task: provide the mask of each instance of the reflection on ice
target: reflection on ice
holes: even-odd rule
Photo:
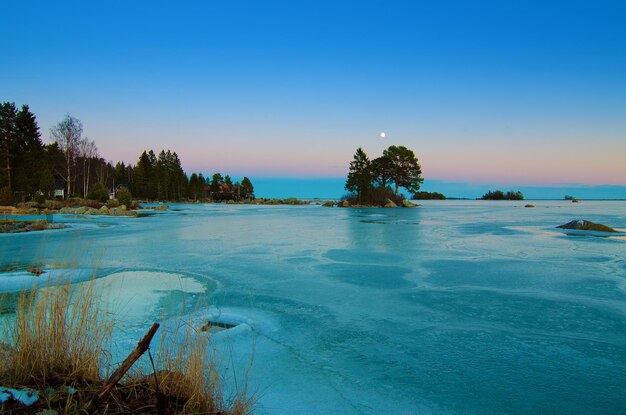
[[[107,309],[116,316],[116,320],[121,320],[126,324],[139,322],[144,324],[151,320],[157,320],[164,311],[160,310],[162,300],[174,292],[202,294],[206,291],[206,287],[194,279],[177,274],[151,271],[127,271],[112,274],[96,280],[93,289],[98,293],[98,297],[105,303]]]

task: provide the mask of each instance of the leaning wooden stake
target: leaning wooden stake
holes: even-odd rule
[[[118,368],[108,379],[98,393],[94,395],[88,404],[83,408],[83,412],[89,414],[93,414],[101,402],[106,399],[114,387],[135,362],[148,348],[153,337],[160,326],[158,323],[154,323],[152,326],[144,336],[138,343],[136,348],[132,351]]]

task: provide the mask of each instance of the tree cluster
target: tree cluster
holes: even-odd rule
[[[523,196],[522,192],[518,191],[516,192],[512,191],[506,192],[506,193],[500,190],[493,191],[489,191],[481,197],[481,200],[524,200],[524,196]]]
[[[187,196],[188,192],[188,179],[182,168],[180,160],[176,152],[161,150],[157,157],[153,150],[142,152],[135,167],[126,168],[123,164],[118,168],[122,171],[125,170],[129,173],[123,178],[127,181],[125,183],[131,190],[132,194],[136,197],[146,199],[173,200],[179,200]]]
[[[13,192],[31,192],[41,187],[42,178],[49,183],[51,166],[47,162],[49,157],[44,147],[34,114],[31,113],[27,104],[18,110],[14,103],[5,102],[0,105],[0,188],[4,188],[5,198],[12,198]],[[55,182],[45,184],[45,188],[53,187]],[[50,173],[44,176],[43,172]]]
[[[178,155],[170,150],[162,150],[158,155],[152,150],[142,152],[135,166],[109,162],[100,157],[95,142],[83,136],[83,126],[80,120],[68,114],[50,130],[51,144],[43,145],[35,117],[25,104],[19,111],[13,102],[0,103],[0,200],[1,204],[13,203],[15,194],[24,198],[54,198],[54,190],[62,185],[65,197],[79,196],[105,201],[111,191],[128,200],[131,194],[137,198],[156,200],[179,200],[187,198],[200,199],[229,192],[231,198],[252,196],[254,190],[250,180],[245,176],[241,182],[232,183],[231,177],[216,173],[210,182],[201,174],[193,173],[189,178],[183,170]],[[210,192],[206,191],[210,183]]]
[[[385,150],[381,156],[371,161],[362,148],[358,148],[350,165],[345,188],[353,194],[359,204],[384,204],[387,198],[398,200],[402,198],[398,189],[403,188],[412,193],[417,192],[423,180],[421,176],[422,171],[418,160],[413,151],[403,146],[391,146]],[[389,184],[394,184],[393,191]]]
[[[437,192],[432,192],[418,191],[413,194],[413,199],[416,200],[446,200],[446,196],[441,193]]]

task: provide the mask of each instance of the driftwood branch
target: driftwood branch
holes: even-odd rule
[[[89,414],[93,414],[101,402],[106,399],[114,387],[124,375],[149,347],[151,340],[160,326],[158,323],[154,323],[142,339],[138,342],[137,346],[114,372],[105,383],[98,393],[94,395],[88,404],[83,408],[83,412]]]

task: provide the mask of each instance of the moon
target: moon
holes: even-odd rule
[[[380,134],[380,138],[385,138],[386,135],[385,132],[381,132]]]

